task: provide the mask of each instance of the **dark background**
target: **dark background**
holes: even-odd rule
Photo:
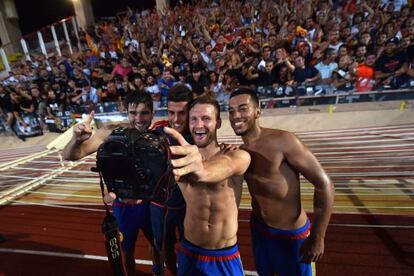
[[[23,35],[30,33],[59,20],[73,15],[75,14],[72,2],[71,0],[37,0],[33,1],[21,0],[14,0],[19,17],[19,21],[21,29]],[[151,9],[155,7],[155,0],[91,0],[91,2],[93,9],[96,22],[102,17],[115,16],[117,12],[125,11],[128,6],[134,9]],[[170,3],[173,7],[178,0],[170,0]]]

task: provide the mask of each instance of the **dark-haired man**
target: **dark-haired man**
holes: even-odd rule
[[[376,81],[380,82],[384,88],[393,88],[397,89],[407,84],[408,79],[406,73],[408,69],[407,56],[405,52],[399,49],[399,38],[393,37],[388,39],[386,43],[384,52],[381,56],[377,61],[375,65],[375,77]]]
[[[157,202],[151,202],[150,207],[151,224],[154,237],[154,246],[157,251],[161,253],[163,237],[165,234],[164,247],[165,251],[166,263],[168,269],[173,276],[177,274],[176,262],[175,245],[177,241],[176,233],[177,229],[179,235],[178,240],[181,241],[184,232],[183,225],[185,213],[185,203],[178,185],[175,185],[170,192],[170,196],[166,204],[161,204]],[[184,84],[175,84],[168,92],[167,114],[168,120],[157,121],[151,128],[163,132],[163,127],[169,127],[174,129],[182,135],[188,143],[193,144],[193,140],[189,131],[188,122],[188,112],[192,99],[192,91]],[[173,137],[168,137],[170,145],[178,145],[178,143]],[[154,267],[153,273],[158,274],[161,270],[160,262],[157,263],[158,267]]]
[[[333,206],[334,191],[332,182],[315,157],[307,147],[292,133],[283,130],[264,128],[259,125],[259,119],[261,112],[257,96],[253,90],[245,88],[240,88],[231,94],[229,105],[229,117],[231,125],[236,134],[242,137],[244,144],[243,148],[251,154],[251,164],[245,175],[252,199],[251,231],[256,268],[259,275],[312,275],[310,261],[316,262],[321,258],[324,251],[324,239]],[[300,187],[299,174],[303,175],[307,180],[315,186],[314,203],[314,216],[312,228],[300,201]]]
[[[135,259],[134,254],[136,241],[140,228],[148,240],[152,244],[152,237],[150,221],[148,216],[149,212],[149,202],[140,200],[121,200],[119,199],[113,202],[112,209],[113,213],[116,218],[120,231],[123,235],[122,248],[125,253],[125,264],[128,275],[135,275]],[[63,155],[66,160],[78,160],[88,155],[97,151],[99,147],[110,135],[115,128],[122,126],[118,124],[107,125],[99,129],[92,135],[91,125],[94,115],[93,111],[84,123],[79,124],[74,127],[73,136],[71,140],[66,146],[63,151]],[[146,92],[136,91],[127,95],[126,104],[128,112],[129,127],[134,128],[142,132],[147,130],[150,126],[153,118],[153,104],[151,96]]]
[[[186,213],[184,223],[184,239],[181,243],[179,251],[178,275],[243,275],[243,270],[237,245],[238,209],[241,194],[242,176],[250,164],[250,156],[246,151],[238,149],[224,153],[220,150],[217,140],[217,129],[221,126],[220,107],[216,100],[207,96],[203,96],[196,99],[190,107],[189,120],[190,131],[196,146],[190,145],[176,130],[169,128],[164,130],[179,142],[179,146],[172,146],[171,151],[178,159],[172,160],[173,171],[177,179],[184,198],[186,202]]]

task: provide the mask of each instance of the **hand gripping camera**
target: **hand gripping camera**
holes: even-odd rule
[[[169,184],[174,180],[170,163],[170,154],[167,137],[163,133],[156,131],[152,131],[140,132],[133,128],[116,128],[103,144],[99,148],[97,152],[97,167],[96,171],[101,173],[105,184],[109,192],[114,192],[118,198],[143,199],[148,199],[163,203],[168,195]]]

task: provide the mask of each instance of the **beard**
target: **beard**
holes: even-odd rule
[[[194,131],[191,133],[194,142],[196,146],[200,148],[204,148],[206,147],[215,141],[216,138],[214,134],[210,132],[207,132],[204,137],[200,140],[197,136]]]

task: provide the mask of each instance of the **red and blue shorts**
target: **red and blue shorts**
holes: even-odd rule
[[[119,201],[115,201],[112,206],[112,210],[114,217],[115,217],[119,227],[119,231],[121,232],[123,237],[122,244],[122,248],[124,252],[131,250],[135,245],[139,230],[142,230],[145,236],[152,242],[152,235],[150,219],[149,214],[149,202],[145,201],[139,204],[127,204]]]
[[[237,244],[233,246],[221,249],[206,249],[199,247],[184,239],[183,239],[178,250],[178,275],[181,276],[222,275],[235,276],[244,276],[240,255]]]
[[[251,233],[256,270],[260,276],[274,275],[276,273],[281,276],[289,275],[303,275],[312,276],[312,269],[310,264],[302,263],[301,260],[300,248],[305,240],[309,235],[311,226],[309,219],[304,226],[294,230],[282,230],[271,227],[268,226],[259,221],[252,215],[250,221],[251,229]]]

